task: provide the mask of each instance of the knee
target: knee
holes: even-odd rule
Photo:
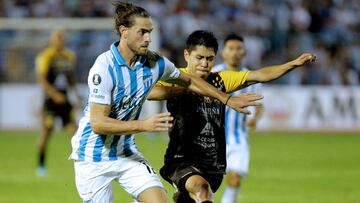
[[[236,188],[240,187],[241,183],[241,177],[240,175],[236,173],[230,172],[228,175],[227,181],[229,186],[232,187]]]
[[[197,202],[201,202],[209,200],[213,201],[213,197],[214,195],[211,189],[210,185],[202,176],[197,175],[190,177],[186,182],[185,187],[192,199],[193,199]]]
[[[186,189],[189,191],[193,191],[194,193],[199,192],[211,192],[210,185],[205,179],[198,177],[200,178],[196,177],[195,178],[191,178],[191,180],[186,182]]]
[[[197,190],[204,191],[211,191],[209,183],[206,181],[197,181],[199,182],[195,182],[194,186]]]

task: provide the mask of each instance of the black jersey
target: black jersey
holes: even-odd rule
[[[47,48],[42,52],[41,52],[37,58],[37,72],[46,74],[47,79],[50,84],[57,90],[61,92],[66,94],[67,90],[71,83],[74,83],[72,76],[74,70],[75,56],[71,51],[65,49],[58,51],[53,48]]]
[[[167,100],[167,108],[168,110],[174,118],[174,125],[169,133],[170,139],[168,147],[165,156],[165,164],[171,164],[175,162],[184,162],[193,164],[209,173],[225,173],[226,165],[226,148],[224,122],[225,105],[218,100],[211,98],[198,95],[194,93],[187,93]],[[226,92],[223,80],[218,73],[212,73],[207,77],[207,82],[221,91]]]

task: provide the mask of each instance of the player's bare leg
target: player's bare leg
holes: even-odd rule
[[[168,198],[164,189],[159,187],[153,187],[146,190],[139,195],[139,199],[141,203],[169,203],[169,202]]]
[[[212,191],[208,182],[201,176],[197,175],[192,175],[194,176],[189,177],[186,182],[185,185],[186,190],[188,191],[192,199],[194,199],[196,203],[211,202],[215,201],[214,200],[214,195]]]
[[[38,176],[45,176],[47,172],[45,164],[46,153],[47,145],[49,138],[53,129],[53,118],[48,116],[44,116],[43,119],[41,131],[40,136],[38,142],[38,158],[39,164],[36,172]]]
[[[224,192],[221,202],[224,203],[235,203],[237,199],[240,189],[241,181],[241,177],[238,173],[234,172],[228,172],[227,176],[226,174],[227,182],[227,187]]]
[[[40,137],[38,143],[39,161],[39,166],[45,166],[45,156],[47,145],[50,135],[52,131],[52,128],[42,127]]]

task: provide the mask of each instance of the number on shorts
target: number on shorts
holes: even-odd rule
[[[155,170],[149,165],[145,162],[140,162],[145,165],[149,173],[152,174],[150,173],[156,174]]]

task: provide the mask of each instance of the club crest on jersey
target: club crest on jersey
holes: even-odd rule
[[[101,78],[99,74],[95,74],[93,77],[93,84],[95,85],[99,85],[101,82]]]
[[[146,74],[148,75],[144,75],[143,78],[144,87],[147,89],[151,87],[150,86],[152,85],[153,80],[152,79],[152,75],[150,74]]]

